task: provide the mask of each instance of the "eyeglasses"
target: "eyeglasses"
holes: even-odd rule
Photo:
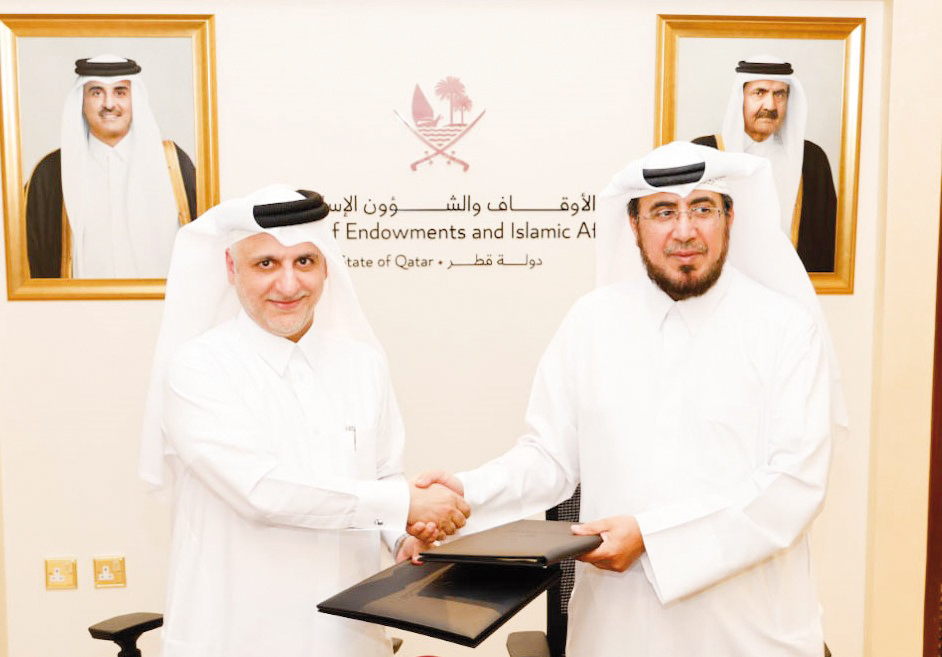
[[[681,215],[686,215],[691,222],[696,224],[705,225],[713,221],[719,216],[725,213],[723,209],[710,206],[695,206],[685,210],[677,210],[676,208],[664,207],[657,209],[646,216],[645,218],[659,225],[663,225],[674,224],[679,221]]]

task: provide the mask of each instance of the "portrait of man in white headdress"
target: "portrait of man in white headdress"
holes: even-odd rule
[[[192,160],[175,142],[163,139],[150,105],[141,67],[134,59],[108,54],[75,61],[76,77],[63,106],[60,147],[39,160],[26,186],[26,228],[28,260],[31,278],[138,279],[165,278],[168,269],[171,247],[178,228],[196,217],[196,173]]]
[[[819,145],[805,138],[808,115],[808,102],[803,88],[791,64],[780,58],[770,55],[760,55],[738,62],[721,132],[693,139],[696,143],[734,152],[744,152],[767,158],[771,161],[780,205],[782,230],[789,236],[808,272],[834,272],[836,235],[837,199],[832,172],[826,153]]]

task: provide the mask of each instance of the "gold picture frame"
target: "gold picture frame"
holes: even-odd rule
[[[74,59],[112,52],[137,60],[150,87],[153,77],[170,93],[156,94],[152,85],[149,97],[162,134],[171,149],[174,143],[190,155],[195,167],[196,216],[218,202],[218,175],[214,19],[212,15],[52,15],[0,14],[0,155],[5,232],[7,291],[9,300],[138,299],[161,299],[164,293],[165,279],[111,279],[31,278],[26,239],[26,185],[39,158],[58,147],[63,102],[74,79]],[[165,132],[164,121],[182,128],[171,135]],[[163,96],[164,114],[158,114],[158,96]]]
[[[781,54],[789,61],[800,60],[814,62],[813,66],[794,66],[809,97],[808,139],[813,127],[831,147],[822,148],[829,156],[836,179],[837,205],[834,271],[808,273],[818,293],[847,294],[853,293],[859,149],[863,79],[865,18],[659,15],[657,21],[655,146],[678,139],[691,140],[699,135],[716,133],[720,129],[737,61],[762,52]],[[817,97],[822,99],[820,117],[813,122],[815,108],[806,80],[821,91]],[[705,116],[712,120],[712,128],[704,132],[697,132]],[[716,115],[716,105],[719,101],[724,105]],[[689,78],[695,88],[684,87]],[[686,101],[679,101],[683,87]]]

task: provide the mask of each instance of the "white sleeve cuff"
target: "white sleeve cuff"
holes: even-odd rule
[[[408,485],[403,475],[396,475],[379,481],[366,481],[358,482],[357,496],[358,500],[353,521],[354,527],[361,529],[393,530],[400,534],[405,529],[408,517],[409,501]]]

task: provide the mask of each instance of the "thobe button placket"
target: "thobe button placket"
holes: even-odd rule
[[[113,227],[117,225],[117,220],[120,209],[120,161],[116,153],[109,151],[106,157],[106,164],[108,185],[109,207],[109,225]],[[113,234],[115,232],[112,228],[112,244],[117,240]]]
[[[137,273],[135,266],[135,256],[130,238],[126,203],[127,193],[127,166],[118,153],[113,149],[108,152],[108,179],[110,202],[111,245],[112,249],[111,258],[115,275],[122,276],[130,276]]]
[[[690,336],[688,330],[676,304],[668,311],[661,328],[662,345],[660,366],[658,374],[659,393],[658,398],[658,423],[663,427],[678,428],[683,409],[683,399],[684,365]]]
[[[662,334],[663,354],[666,361],[672,364],[682,360],[689,338],[689,334],[684,321],[676,304],[669,311],[664,320],[662,327]]]
[[[311,435],[317,435],[319,431],[318,418],[323,422],[323,417],[319,418],[318,407],[321,401],[318,397],[317,392],[313,387],[313,375],[302,354],[296,348],[288,362],[287,372],[289,381],[297,399],[300,412],[303,418],[305,430]]]

